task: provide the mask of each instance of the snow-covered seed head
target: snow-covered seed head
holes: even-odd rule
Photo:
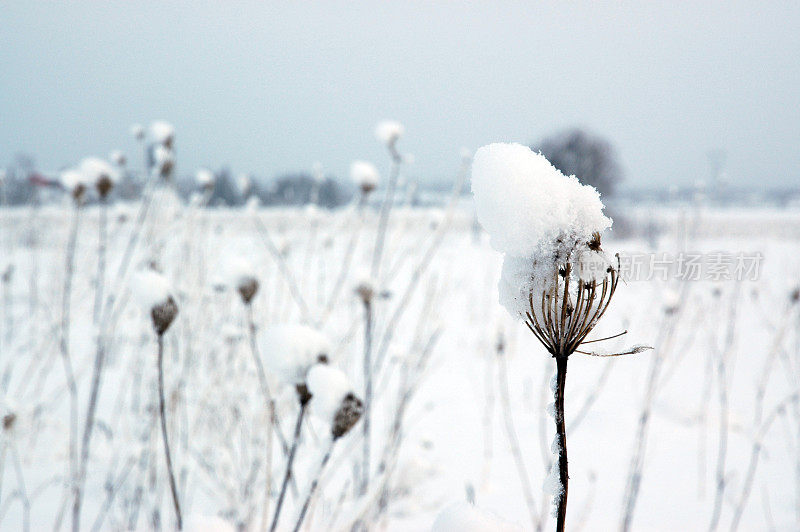
[[[259,283],[257,279],[253,277],[249,277],[241,280],[237,287],[237,289],[243,301],[246,305],[251,303],[252,299],[256,294],[259,288]]]
[[[346,395],[335,415],[332,427],[332,435],[335,440],[346,434],[359,420],[363,413],[363,402],[351,392]]]
[[[343,372],[326,364],[316,364],[310,368],[307,377],[308,390],[313,398],[311,406],[312,413],[331,424],[331,433],[334,440],[339,438],[345,434],[357,423],[363,412],[363,403],[354,393],[349,380]]]
[[[105,161],[96,157],[89,157],[82,160],[80,166],[80,171],[85,175],[87,180],[94,185],[101,199],[105,199],[111,191],[118,178],[118,175],[115,169]]]
[[[209,191],[214,188],[215,180],[215,176],[213,172],[204,168],[200,168],[196,173],[195,177],[198,184],[204,191]]]
[[[119,150],[113,150],[109,155],[109,159],[112,163],[118,167],[124,167],[127,163],[127,158],[123,152]]]
[[[142,307],[149,315],[156,333],[160,336],[169,328],[178,313],[178,307],[173,296],[168,282],[151,264],[150,268],[138,272],[135,278],[135,295]]]
[[[163,120],[157,120],[150,124],[150,136],[154,143],[162,145],[168,148],[172,148],[175,136],[175,130],[172,124]]]
[[[285,384],[294,386],[305,385],[310,368],[316,364],[328,362],[331,344],[328,338],[317,330],[307,326],[296,324],[272,325],[263,331],[259,340],[260,352],[263,353],[265,364],[277,378]]]
[[[403,134],[404,132],[404,126],[399,122],[392,120],[385,120],[378,123],[375,130],[375,135],[377,139],[388,147],[392,147]]]
[[[611,220],[605,216],[598,192],[591,186],[582,185],[575,176],[565,176],[544,157],[519,144],[489,144],[476,151],[472,167],[472,186],[478,219],[489,234],[492,246],[505,254],[499,289],[501,302],[514,317],[521,318],[553,356],[567,356],[575,351],[603,314],[618,284],[618,257],[615,265],[604,253],[601,246],[601,233],[611,225]]]
[[[372,163],[365,161],[355,161],[351,164],[350,171],[350,175],[352,180],[359,188],[362,194],[366,196],[376,188],[380,179],[378,170]]]
[[[145,128],[141,124],[135,123],[130,128],[130,134],[138,141],[144,140],[145,134]]]
[[[174,170],[175,162],[174,153],[171,148],[164,145],[158,145],[153,148],[153,160],[156,172],[161,177],[168,180]]]
[[[153,325],[158,336],[163,335],[173,322],[178,313],[178,307],[171,295],[167,300],[152,307],[151,314]]]
[[[60,183],[70,194],[75,204],[78,205],[82,204],[87,188],[86,183],[87,181],[86,176],[82,171],[71,169],[61,172],[59,177]]]

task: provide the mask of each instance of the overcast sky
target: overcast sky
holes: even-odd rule
[[[266,175],[309,168],[319,160],[329,172],[344,175],[352,159],[370,159],[386,168],[386,158],[372,133],[377,120],[395,118],[407,126],[400,147],[416,156],[410,173],[422,179],[445,179],[457,170],[460,147],[474,148],[493,141],[531,142],[560,129],[579,124],[607,137],[618,149],[628,186],[686,184],[708,176],[707,152],[714,147],[727,149],[729,179],[739,184],[800,185],[800,5],[796,2],[705,2],[557,3],[533,8],[527,3],[474,2],[336,2],[268,4],[236,2],[98,2],[0,2],[0,167],[18,151],[34,153],[42,169],[53,170],[119,147],[130,153],[136,148],[127,131],[132,123],[164,118],[176,124],[179,170],[186,174],[199,166],[220,167]]]

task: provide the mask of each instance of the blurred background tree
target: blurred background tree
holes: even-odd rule
[[[592,185],[604,196],[612,196],[616,186],[622,179],[622,170],[617,157],[616,151],[610,142],[605,138],[587,131],[580,128],[572,128],[547,137],[530,147],[535,151],[539,151],[557,168],[566,175],[575,175],[584,184]]]

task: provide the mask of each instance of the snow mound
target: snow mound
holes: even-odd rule
[[[377,139],[388,146],[396,142],[404,133],[404,126],[399,122],[392,120],[385,120],[378,123],[375,130],[375,135]]]
[[[481,147],[474,155],[472,170],[472,187],[479,221],[489,234],[491,243],[496,250],[520,257],[532,257],[552,254],[556,241],[588,241],[594,232],[601,232],[610,227],[612,221],[604,215],[599,193],[593,187],[581,184],[575,176],[565,176],[543,156],[520,144],[495,143]]]
[[[263,355],[266,364],[281,381],[287,384],[304,384],[309,369],[323,357],[327,360],[330,353],[330,343],[327,337],[317,330],[307,326],[295,324],[284,324],[269,327],[263,331],[260,340],[260,351]]]
[[[154,142],[161,144],[168,144],[174,139],[175,133],[175,127],[170,123],[163,120],[157,120],[152,122],[149,129],[150,136]]]
[[[82,160],[79,166],[80,170],[88,181],[92,183],[96,183],[102,179],[107,179],[113,182],[118,181],[118,174],[112,166],[104,160],[97,157],[87,157]]]
[[[149,269],[145,269],[135,274],[133,285],[135,298],[143,309],[148,313],[155,307],[167,301],[171,295],[172,290],[169,283],[165,277],[156,271]]]
[[[315,364],[308,372],[306,380],[309,391],[312,395],[311,406],[311,411],[321,419],[332,422],[344,399],[348,394],[353,392],[352,386],[346,375],[341,371],[326,364]]]
[[[377,185],[380,179],[378,170],[372,163],[365,161],[357,160],[352,163],[350,169],[350,175],[352,180],[355,184],[363,189],[364,188],[374,189]]]

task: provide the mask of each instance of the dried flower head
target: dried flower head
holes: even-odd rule
[[[346,395],[335,415],[332,426],[332,435],[335,440],[346,434],[359,420],[363,413],[363,402],[351,392]]]
[[[167,300],[152,307],[151,312],[151,316],[154,328],[158,336],[163,335],[173,322],[178,313],[178,307],[172,296],[168,296]]]
[[[252,277],[241,280],[237,288],[237,289],[242,299],[245,304],[250,304],[253,298],[256,294],[259,288],[259,283],[257,279]]]
[[[9,432],[13,429],[17,419],[17,414],[13,412],[9,412],[4,415],[2,419],[2,423],[3,431]]]

